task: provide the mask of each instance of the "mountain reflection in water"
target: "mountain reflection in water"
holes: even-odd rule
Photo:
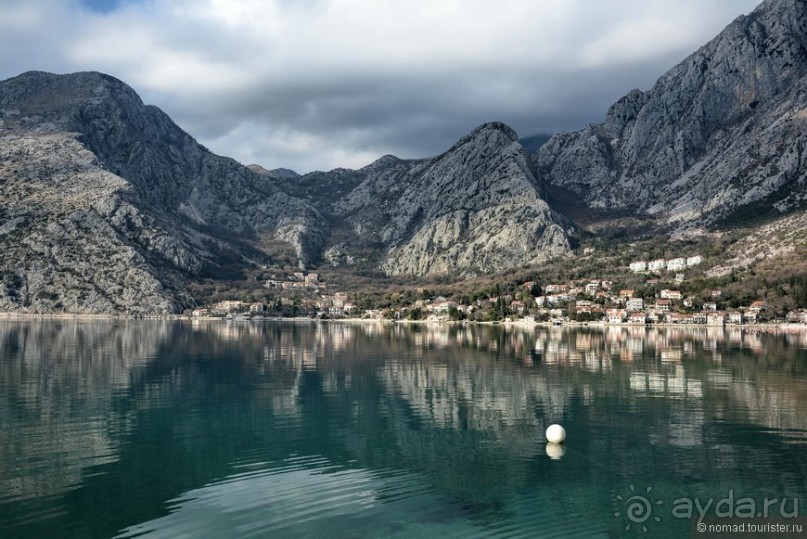
[[[328,536],[534,535],[563,529],[566,535],[618,537],[625,523],[614,516],[614,496],[630,484],[649,485],[669,503],[681,496],[721,496],[728,487],[750,496],[804,496],[807,475],[807,336],[746,333],[740,329],[550,328],[438,325],[62,320],[64,321],[0,321],[0,536],[25,537],[60,535],[95,537],[138,534],[212,536],[234,529],[241,535],[309,535],[328,530]],[[557,461],[548,457],[542,432],[551,422],[563,423],[568,433],[565,455]],[[689,522],[668,520],[656,537],[688,530]]]

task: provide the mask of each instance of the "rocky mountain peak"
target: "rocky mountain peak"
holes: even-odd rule
[[[661,218],[668,223],[714,222],[741,206],[766,200],[787,209],[800,206],[805,199],[801,153],[805,133],[796,118],[807,106],[805,95],[807,68],[807,3],[800,0],[767,0],[751,13],[736,19],[719,35],[662,76],[650,91],[633,90],[610,107],[604,123],[591,125],[578,132],[555,135],[542,149],[537,163],[542,177],[550,183],[579,193],[589,206],[604,209],[627,209]]]
[[[97,72],[81,72],[62,75],[39,71],[29,71],[3,82],[3,91],[0,95],[0,107],[19,111],[23,115],[46,114],[50,120],[59,119],[66,120],[77,108],[110,100],[134,103],[138,106],[143,106],[142,101],[133,89],[121,81],[111,76]]]
[[[250,164],[245,167],[258,175],[278,179],[291,179],[301,177],[298,173],[292,170],[284,168],[278,168],[269,170],[258,164]]]
[[[360,169],[360,171],[367,172],[383,169],[389,167],[393,167],[404,161],[399,158],[390,154],[386,154],[371,163]]]
[[[264,260],[273,255],[260,246],[284,244],[291,248],[302,266],[318,258],[328,225],[317,211],[233,160],[214,155],[195,141],[158,108],[144,105],[135,92],[121,81],[99,73],[55,74],[31,72],[0,83],[0,203],[0,228],[10,232],[1,235],[0,310],[95,312],[127,311],[145,313],[173,312],[193,303],[181,285],[189,276],[222,275],[225,266],[243,266],[247,260]]]
[[[299,178],[300,174],[293,170],[286,168],[281,167],[277,168],[268,171],[278,177],[285,178]]]
[[[495,121],[493,122],[489,122],[482,124],[476,128],[470,133],[469,137],[474,137],[484,133],[499,132],[503,134],[511,140],[518,140],[518,134],[510,127],[502,122]]]
[[[417,160],[401,160],[392,156],[384,156],[370,165],[352,173],[341,171],[305,176],[303,182],[314,180],[323,185],[339,185],[345,188],[327,192],[340,194],[337,200],[323,200],[320,205],[341,220],[339,236],[343,241],[326,252],[325,259],[344,258],[352,247],[357,252],[347,258],[358,258],[362,249],[384,247],[381,270],[389,274],[424,275],[438,273],[467,275],[499,270],[565,254],[569,249],[566,220],[551,210],[542,197],[543,189],[535,174],[531,159],[519,141],[515,131],[499,122],[482,125],[456,142],[448,151],[433,158]]]
[[[481,125],[436,157],[413,160],[386,155],[358,170],[339,169],[302,175],[283,169],[268,170],[211,154],[156,107],[145,105],[130,87],[113,77],[93,72],[62,75],[30,71],[0,84],[0,310],[172,313],[194,304],[185,287],[189,279],[237,274],[246,264],[292,262],[291,246],[299,264],[362,264],[395,276],[443,274],[459,277],[504,270],[569,254],[574,228],[549,202],[548,192],[573,215],[621,216],[635,224],[652,220],[666,231],[711,225],[742,214],[787,211],[807,206],[807,4],[804,0],[767,0],[749,15],[738,18],[716,37],[659,78],[650,90],[632,90],[610,107],[603,122],[553,136],[536,154],[526,152],[515,131],[499,121]]]
[[[470,133],[459,139],[449,151],[450,152],[462,146],[470,143],[476,145],[485,144],[506,145],[512,142],[518,142],[518,135],[512,128],[501,122],[491,122],[480,125]]]

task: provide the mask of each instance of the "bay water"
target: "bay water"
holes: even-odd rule
[[[0,320],[0,538],[82,537],[689,537],[699,522],[802,522],[807,504],[807,333],[769,334],[733,328],[568,328],[393,324],[384,323],[94,320]],[[547,445],[543,432],[553,422],[564,426],[568,437],[564,445]]]

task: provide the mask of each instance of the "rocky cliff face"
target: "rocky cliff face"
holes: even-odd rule
[[[401,184],[406,187],[395,204],[389,207],[389,219],[381,229],[382,238],[391,245],[380,267],[389,274],[468,274],[498,271],[563,255],[570,250],[567,234],[568,223],[547,204],[528,157],[512,130],[501,124],[488,124],[482,126],[460,141],[446,153],[411,169]],[[361,188],[345,201],[344,210],[353,210],[361,198]],[[354,211],[354,222],[362,226],[361,214]]]
[[[127,312],[147,314],[174,312],[191,303],[179,283],[179,266],[197,271],[202,262],[185,243],[156,225],[155,220],[122,199],[125,193],[132,194],[131,186],[119,177],[100,168],[94,155],[68,133],[46,131],[15,135],[4,132],[0,142],[0,266],[3,275],[0,284],[0,310],[32,312],[68,311],[73,312]]]
[[[334,221],[334,234],[324,258],[336,263],[357,259],[375,248],[377,265],[388,275],[408,275],[447,274],[460,276],[497,271],[562,255],[569,251],[568,222],[549,207],[528,155],[511,129],[500,123],[484,124],[459,141],[445,153],[430,159],[408,161],[386,156],[358,171],[339,170],[309,175],[287,182],[287,189],[321,208]]]
[[[196,277],[215,274],[219,265],[262,256],[261,244],[280,241],[292,245],[302,266],[324,257],[335,264],[363,259],[386,273],[420,275],[449,272],[458,276],[505,269],[568,252],[567,222],[548,207],[529,158],[512,131],[501,123],[482,126],[445,153],[429,160],[403,161],[389,155],[358,171],[341,169],[301,177],[288,170],[268,171],[254,165],[248,168],[206,150],[155,107],[145,106],[131,88],[111,77],[94,72],[60,76],[33,71],[0,83],[0,268],[0,310],[92,312],[169,313],[194,305],[183,284]]]
[[[804,206],[807,196],[805,153],[807,134],[807,5],[803,0],[767,0],[748,16],[739,17],[713,40],[664,75],[649,92],[632,91],[610,108],[604,122],[573,133],[558,134],[542,147],[537,162],[541,176],[555,186],[575,191],[593,208],[626,209],[655,217],[669,224],[711,223],[743,207],[775,208],[781,211]]]
[[[211,272],[223,261],[261,253],[249,247],[269,238],[292,244],[302,265],[319,254],[327,225],[315,209],[276,188],[264,178],[232,160],[211,154],[155,107],[144,106],[132,89],[114,78],[92,72],[60,76],[33,71],[0,83],[0,234],[3,281],[0,285],[0,310],[94,312],[122,311],[149,314],[174,312],[193,303],[181,284],[186,276]]]

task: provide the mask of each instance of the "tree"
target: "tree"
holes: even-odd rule
[[[453,305],[449,307],[448,312],[449,319],[455,321],[460,321],[465,319],[466,317],[464,312],[458,309]]]

